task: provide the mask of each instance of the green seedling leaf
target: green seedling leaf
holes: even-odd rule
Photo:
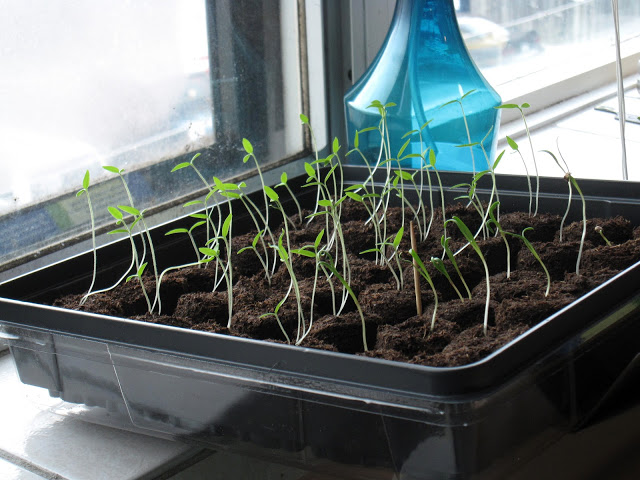
[[[429,164],[432,166],[430,167],[435,167],[436,163],[436,155],[433,149],[430,149],[429,152]]]
[[[225,237],[228,235],[231,226],[232,218],[232,214],[230,213],[226,218],[223,224],[222,229],[222,236]]]
[[[224,192],[219,193],[223,196],[227,198],[237,199],[241,198],[241,195],[235,192],[224,191]]]
[[[339,151],[340,147],[339,141],[337,137],[335,137],[332,144],[332,152],[335,154]]]
[[[307,116],[304,114],[300,114],[300,119],[303,124],[309,124],[309,120]]]
[[[280,180],[283,185],[286,185],[287,183],[288,177],[286,172],[284,170],[281,175]]]
[[[416,133],[418,133],[418,130],[412,130],[404,134],[401,138],[402,139],[403,139]],[[397,155],[400,156],[400,153]]]
[[[245,151],[249,154],[253,154],[253,147],[251,143],[248,139],[244,138],[242,140],[243,147]]]
[[[334,173],[336,169],[338,166],[338,164],[335,164],[328,172],[326,176],[325,177],[325,183],[328,183],[331,177]]]
[[[322,199],[317,202],[319,206],[328,208],[332,206],[332,204],[331,200],[326,199]]]
[[[396,249],[398,248],[403,237],[404,233],[404,227],[401,227],[397,233],[392,243],[393,247]]]
[[[305,170],[309,178],[314,179],[316,179],[316,172],[312,166],[312,165],[307,162],[305,162],[304,165]]]
[[[213,258],[217,257],[219,255],[219,251],[208,247],[200,247],[199,250],[202,254],[207,256]]]
[[[356,130],[354,137],[354,145],[355,149],[358,149],[359,147],[359,132]]]
[[[407,139],[398,152],[397,157],[400,158],[405,149],[408,147],[411,141],[411,139]]]
[[[165,236],[181,233],[190,233],[188,232],[190,231],[185,228],[175,228],[177,229],[173,229],[165,233]]]
[[[107,208],[110,214],[117,220],[121,220],[123,219],[123,215],[121,211],[114,207],[110,206],[107,207]]]
[[[89,170],[86,170],[86,172],[84,176],[82,184],[83,188],[83,189],[87,190],[89,188],[90,180],[90,175]]]
[[[192,164],[189,162],[183,162],[179,164],[175,166],[174,166],[170,173],[172,173],[176,171],[190,166]]]
[[[115,174],[119,174],[123,172],[125,170],[121,170],[114,166],[103,166],[102,168],[107,171]]]
[[[514,151],[518,151],[519,148],[517,143],[511,138],[508,136],[506,136],[506,139],[508,144]]]
[[[413,176],[406,171],[402,170],[404,171],[394,171],[395,175],[401,178],[406,181],[411,181],[413,178]]]
[[[126,205],[118,205],[118,208],[126,213],[131,214],[129,215],[140,216],[141,212],[137,209],[133,207]]]
[[[476,89],[473,89],[467,92],[463,95],[462,96],[460,99],[461,100],[465,98],[476,91]]]
[[[259,240],[264,234],[265,230],[263,229],[264,230],[260,230],[254,237],[252,241],[252,245],[255,249]]]
[[[420,129],[421,131],[429,125],[433,120],[434,119],[431,119],[429,120],[422,125]]]
[[[199,205],[204,203],[203,201],[199,200],[194,200],[188,202],[183,205],[183,208],[186,208],[195,205]]]
[[[296,254],[310,258],[315,258],[316,256],[314,253],[309,251],[302,248],[300,249],[298,249],[292,250],[292,253]]]
[[[76,194],[76,197],[79,197],[83,195],[86,191],[87,190],[81,189],[83,190],[79,190]]]
[[[480,144],[480,142],[472,142],[474,143],[469,143],[465,144],[455,145],[456,148],[459,148],[472,147],[476,146]]]
[[[110,231],[106,233],[109,234],[113,234],[126,233],[130,233],[125,229],[115,229]]]
[[[190,214],[189,217],[197,219],[201,219],[204,220],[208,219],[208,216],[206,214],[200,213],[192,213],[194,214]]]
[[[243,163],[247,163],[250,160],[251,156],[252,155],[246,154],[243,158]]]
[[[493,165],[492,170],[494,170],[495,171],[505,152],[504,149],[498,156],[495,161]]]
[[[345,192],[345,195],[352,199],[353,200],[358,202],[362,202],[363,200],[362,196],[353,192],[347,191],[349,192]]]
[[[530,104],[529,104],[525,102],[525,104],[524,102],[521,106],[522,109],[529,108],[530,108]]]
[[[136,274],[137,277],[142,277],[143,273],[147,266],[147,262],[146,262],[141,265],[140,266]]]
[[[271,200],[276,202],[279,201],[279,196],[272,188],[268,186],[264,186],[264,191],[266,194]]]
[[[499,109],[518,109],[519,107],[518,105],[514,104],[505,104],[498,106],[494,107],[494,108]]]
[[[195,223],[189,228],[188,232],[190,232],[194,230],[196,228],[205,224],[207,222],[203,221],[200,221]]]
[[[314,242],[314,247],[317,251],[325,233],[325,229],[322,229],[317,236]]]
[[[379,130],[377,129],[379,128],[371,126],[373,127],[367,127],[358,131],[360,133],[364,133],[370,131]]]

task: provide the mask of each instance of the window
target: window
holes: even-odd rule
[[[615,33],[611,0],[542,0],[505,2],[498,0],[456,0],[458,21],[469,51],[487,79],[496,89],[505,101],[526,101],[539,110],[570,96],[576,95],[615,80],[615,70],[612,65],[615,60]],[[621,0],[619,4],[620,34],[626,75],[636,72],[640,53],[640,2]]]
[[[115,0],[103,5],[89,0],[52,2],[45,0],[22,2],[1,0],[0,71],[0,154],[3,170],[0,180],[0,272],[34,254],[57,249],[70,240],[88,239],[90,222],[86,197],[76,198],[86,170],[90,170],[92,202],[99,231],[105,232],[114,226],[106,206],[127,203],[121,179],[100,167],[115,166],[124,170],[137,207],[153,213],[176,204],[174,211],[182,212],[181,204],[206,187],[191,169],[170,173],[173,166],[202,153],[196,164],[210,181],[214,175],[224,179],[246,174],[253,166],[243,164],[242,137],[250,139],[263,165],[305,152],[305,135],[298,115],[309,110],[305,51],[322,49],[317,40],[321,15],[298,11],[298,2],[253,0],[167,0],[162,2]],[[321,96],[313,99],[322,122]],[[303,49],[307,37],[315,40],[313,46]],[[314,71],[316,84],[321,77],[322,70]],[[307,10],[320,9],[312,4]]]
[[[530,113],[571,97],[615,81],[614,25],[611,0],[454,0],[460,29],[469,51],[483,74],[499,93],[504,102],[531,103]],[[386,32],[392,16],[395,2],[383,0],[350,0],[351,21],[354,26],[351,37],[352,77],[355,82],[372,61],[384,39],[380,32]],[[640,58],[640,1],[619,0],[619,13],[624,75],[627,76],[637,72]],[[504,122],[517,118],[517,112],[504,110],[502,114]]]

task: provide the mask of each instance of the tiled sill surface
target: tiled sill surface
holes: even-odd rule
[[[20,383],[8,352],[0,345],[0,480],[39,480],[44,479],[67,480],[118,480],[137,479],[190,480],[194,479],[317,480],[331,478],[312,475],[299,470],[228,454],[217,453],[166,440],[149,437],[86,422],[72,416],[59,415],[52,406],[59,401],[49,398],[46,391]],[[597,111],[590,105],[561,120],[553,121],[532,134],[535,150],[547,149],[557,152],[556,141],[573,174],[578,178],[621,179],[620,152],[618,123],[613,114]],[[640,180],[640,124],[626,124],[629,179]],[[524,168],[516,154],[506,154],[498,169],[500,173],[524,174]],[[538,167],[540,175],[563,176],[561,172],[548,156],[538,153]],[[640,95],[633,89],[627,93],[628,102],[627,113],[640,113]],[[529,173],[533,173],[527,138],[520,133],[512,135],[527,158]],[[601,102],[616,107],[614,98]],[[509,133],[507,128],[500,131],[501,137]]]

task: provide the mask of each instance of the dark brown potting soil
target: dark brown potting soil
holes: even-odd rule
[[[507,256],[505,243],[500,236],[478,240],[490,269],[490,301],[487,333],[483,332],[486,292],[484,267],[472,247],[467,247],[456,259],[471,293],[471,299],[449,261],[443,260],[454,283],[463,296],[462,301],[445,276],[437,272],[428,260],[433,256],[441,257],[442,213],[437,209],[428,239],[418,244],[418,251],[434,280],[439,300],[434,326],[430,329],[435,296],[426,281],[421,279],[423,313],[417,316],[413,274],[409,254],[410,242],[407,228],[400,248],[404,272],[401,290],[388,268],[375,263],[373,254],[359,254],[375,245],[373,226],[363,223],[366,212],[359,204],[345,203],[342,217],[346,243],[350,250],[351,286],[364,312],[368,350],[364,352],[361,320],[354,302],[349,298],[340,315],[335,317],[330,284],[320,275],[313,295],[315,259],[294,256],[294,269],[300,286],[302,310],[307,323],[313,305],[313,322],[309,333],[302,342],[303,346],[433,366],[451,366],[467,364],[479,360],[630,265],[640,260],[640,236],[624,218],[589,219],[579,276],[576,272],[576,263],[582,231],[582,222],[565,225],[562,244],[559,239],[560,216],[540,214],[535,217],[520,213],[503,214],[500,220],[504,230],[519,233],[526,227],[534,227],[526,234],[549,270],[552,280],[549,296],[545,296],[546,277],[540,264],[519,239],[510,236],[510,276],[506,274]],[[225,282],[213,293],[214,269],[212,263],[207,267],[191,267],[168,273],[161,283],[162,314],[149,314],[140,285],[133,280],[109,292],[93,295],[79,308],[80,294],[57,299],[54,305],[175,326],[278,342],[287,341],[274,315],[261,317],[273,311],[289,290],[290,277],[284,265],[280,264],[270,286],[255,253],[248,251],[231,257],[234,270],[233,309],[230,329]],[[290,339],[295,341],[298,324],[298,308],[293,291],[279,311],[279,318]],[[291,233],[293,248],[312,244],[325,222],[318,220]],[[447,219],[457,214],[475,232],[481,220],[476,212],[460,204],[448,208]],[[391,236],[400,228],[401,210],[393,209],[388,212],[388,231]],[[453,251],[464,245],[463,237],[455,225],[449,224],[447,229]],[[234,237],[233,252],[251,243],[254,233]],[[609,247],[593,228],[599,224],[613,245]],[[155,292],[155,281],[147,275],[144,282],[149,292]],[[338,307],[340,302],[341,284],[334,278]],[[411,218],[411,211],[405,210],[406,219]]]

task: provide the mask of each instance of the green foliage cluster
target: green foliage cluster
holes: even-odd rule
[[[436,152],[423,143],[422,134],[429,122],[402,136],[403,145],[393,154],[386,114],[396,104],[373,101],[369,107],[378,110],[381,119],[378,124],[355,133],[354,148],[343,155],[361,158],[369,173],[361,184],[344,186],[342,147],[336,137],[332,142],[327,155],[323,158],[315,145],[315,137],[308,118],[301,114],[300,119],[313,138],[315,159],[303,164],[307,176],[304,188],[314,189],[316,200],[313,211],[305,216],[284,172],[274,188],[265,184],[260,164],[250,141],[243,138],[244,163],[253,162],[261,182],[262,204],[257,203],[245,193],[246,183],[227,183],[216,177],[206,178],[197,165],[200,153],[172,168],[172,172],[193,171],[203,183],[207,193],[203,199],[187,202],[184,207],[200,207],[199,212],[188,215],[193,221],[190,227],[171,229],[165,235],[187,235],[193,252],[193,261],[159,271],[153,241],[143,212],[136,208],[127,184],[124,170],[112,166],[104,167],[108,172],[119,176],[127,194],[128,204],[109,206],[108,210],[116,226],[109,234],[126,235],[131,246],[131,262],[118,282],[106,289],[94,291],[97,266],[94,217],[89,192],[89,171],[85,176],[78,196],[86,195],[91,215],[94,261],[92,283],[80,302],[84,304],[91,295],[109,290],[124,281],[138,281],[151,314],[162,314],[161,284],[168,272],[189,267],[215,269],[212,292],[226,286],[228,305],[228,328],[233,324],[233,230],[234,208],[244,208],[257,232],[251,242],[235,253],[257,256],[269,286],[279,263],[284,265],[289,278],[289,289],[272,312],[262,313],[261,318],[274,317],[288,343],[301,344],[313,327],[315,293],[323,281],[327,283],[331,292],[333,315],[340,316],[350,298],[353,302],[361,318],[363,346],[367,350],[365,317],[352,287],[352,272],[343,229],[342,214],[345,202],[360,203],[367,212],[366,224],[371,225],[375,236],[375,247],[360,253],[374,256],[376,263],[390,271],[399,290],[405,289],[404,270],[410,263],[433,291],[434,303],[429,326],[433,330],[437,319],[438,297],[432,275],[443,275],[463,302],[473,297],[455,258],[468,247],[472,248],[484,265],[486,284],[484,332],[488,329],[490,291],[489,270],[477,237],[501,236],[505,244],[507,255],[507,277],[510,277],[510,238],[521,241],[540,263],[547,277],[547,296],[550,288],[549,273],[540,257],[524,234],[531,228],[526,228],[519,234],[505,231],[500,222],[500,204],[495,171],[505,151],[492,161],[485,150],[484,142],[490,133],[477,142],[473,142],[467,125],[468,143],[459,146],[473,151],[473,147],[480,146],[488,168],[480,171],[473,171],[469,183],[453,186],[466,192],[460,197],[476,210],[480,219],[480,226],[475,233],[457,216],[446,218],[445,193],[437,166]],[[403,250],[408,224],[416,225],[419,239],[424,242],[429,236],[437,209],[433,196],[439,197],[444,233],[440,240],[442,256],[430,258],[431,272],[415,248]],[[296,256],[314,259],[315,269],[310,310],[305,311],[294,264]],[[294,248],[291,241],[291,231],[303,227],[305,222],[322,222],[323,227],[312,244]],[[359,148],[359,137],[366,132],[377,132],[381,138],[378,159],[368,159]],[[288,332],[280,320],[280,309],[293,295],[298,314],[296,332]],[[399,231],[390,231],[387,214],[392,201],[403,205]],[[537,216],[539,199],[539,178],[536,182],[535,202],[528,171],[529,216]],[[450,247],[450,228],[458,228],[467,243],[454,253]],[[491,178],[490,200],[486,204],[478,195],[478,184],[485,175]],[[294,200],[297,216],[289,216],[285,210],[284,198]],[[473,91],[445,104],[458,103],[464,116],[464,101]],[[577,183],[566,168],[567,182],[583,196]],[[153,275],[154,291],[148,291],[144,278]],[[507,137],[508,145],[523,158],[518,145]],[[523,105],[501,105],[519,110],[526,125]],[[407,159],[420,166],[412,169],[404,167]],[[278,219],[282,221],[280,231],[272,230]],[[373,181],[379,172],[383,172],[383,182]],[[561,168],[561,164],[552,153],[547,151]],[[579,258],[575,273],[579,273]]]

